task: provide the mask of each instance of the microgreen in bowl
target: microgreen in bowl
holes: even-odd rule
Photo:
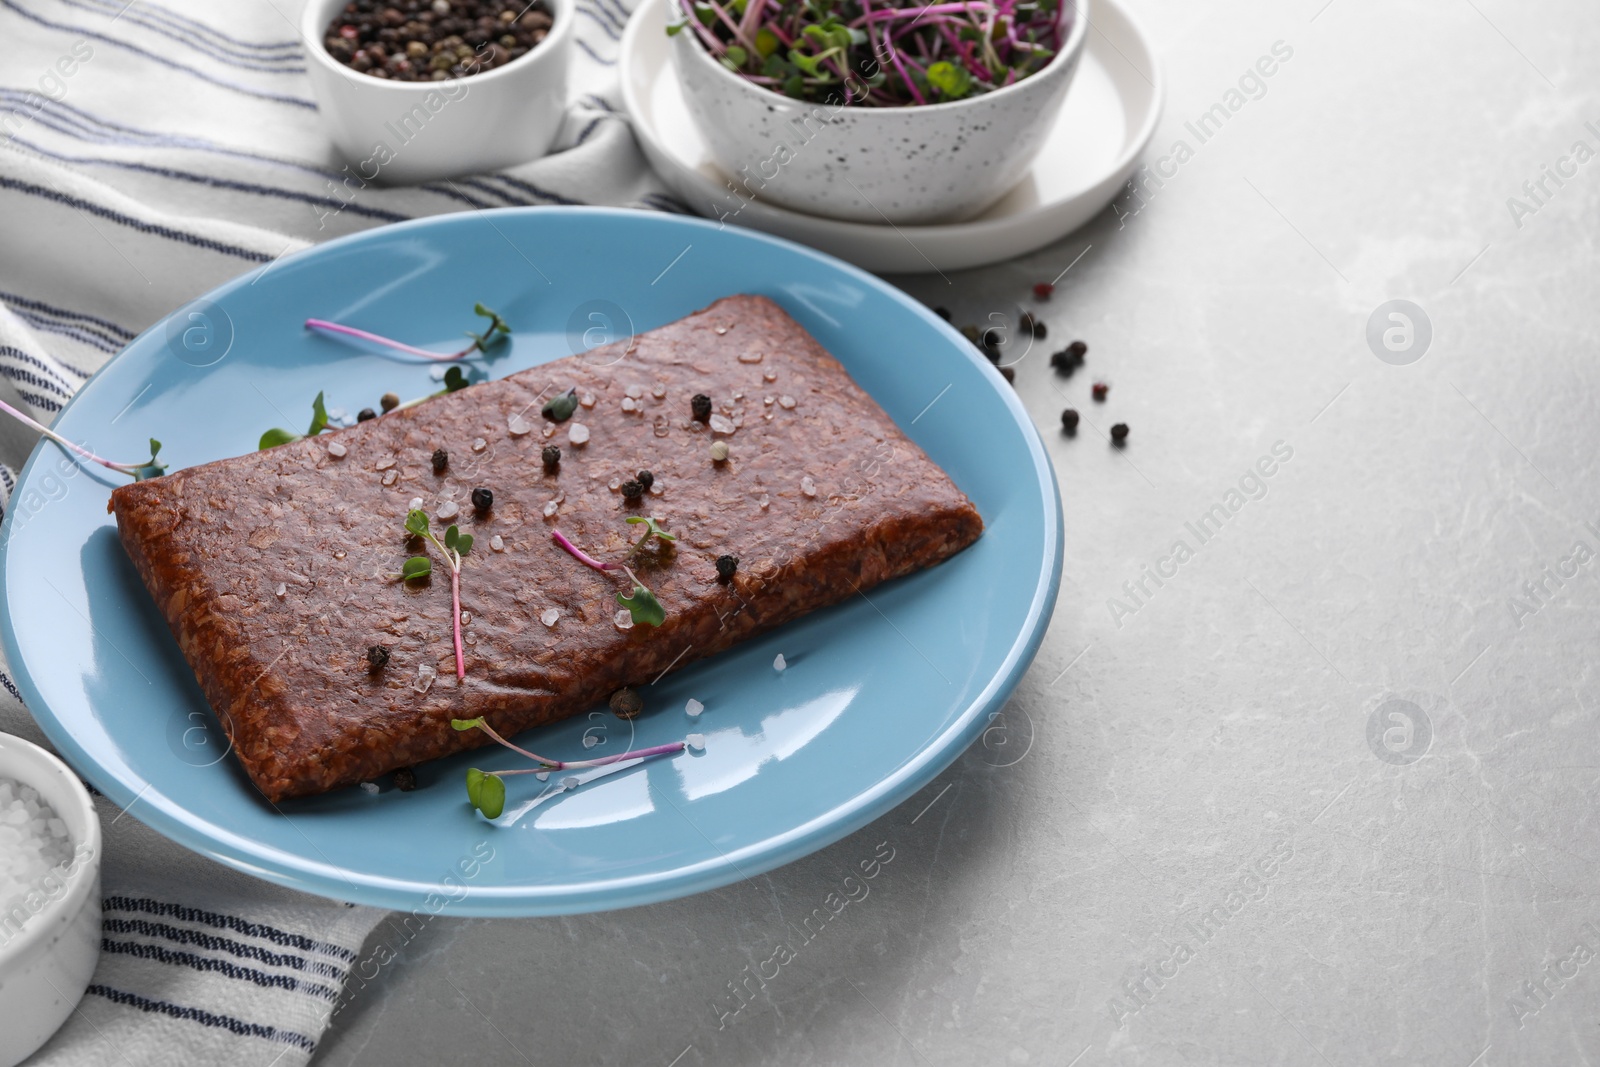
[[[149,439],[151,455],[148,460],[135,463],[118,462],[106,459],[60,435],[4,401],[0,401],[0,410],[18,420],[81,458],[130,477],[137,481],[153,478],[165,473],[166,465],[156,462],[162,444],[154,438]]]
[[[626,564],[599,560],[578,548],[558,529],[551,529],[552,539],[571,555],[590,568],[603,572],[623,571],[633,583],[629,594],[616,593],[616,602],[627,609],[634,624],[643,624],[655,627],[662,625],[666,617],[665,608],[652,591],[641,582],[633,570]],[[662,528],[654,517],[631,516],[626,521],[631,524],[645,524],[647,528],[643,537],[632,548],[636,552],[652,537],[658,537],[664,542],[676,541],[676,536]]]
[[[457,732],[479,729],[504,747],[534,761],[538,766],[532,768],[489,771],[473,768],[467,770],[466,781],[468,798],[473,807],[491,820],[499,817],[503,810],[505,797],[503,776],[600,767],[630,760],[680,752],[685,748],[684,742],[675,742],[589,760],[565,761],[549,759],[522,748],[506,739],[488,725],[483,716],[470,719],[452,719],[451,725]]]
[[[374,333],[326,320],[312,318],[305,321],[305,326],[310,329],[350,336],[408,354],[439,361],[458,360],[478,351],[488,355],[491,348],[503,342],[513,332],[502,316],[478,302],[474,307],[475,314],[491,320],[482,333],[466,332],[473,342],[455,353],[439,353],[409,345]]]
[[[931,3],[915,0],[674,0],[682,20],[668,26],[669,36],[688,28],[714,59],[751,82],[806,102],[891,107],[951,102],[1002,88],[1038,72],[1059,52],[1069,20],[1063,19],[1061,0],[957,0]]]
[[[463,680],[465,673],[463,644],[461,630],[460,576],[462,560],[469,553],[473,543],[473,535],[461,533],[457,525],[452,524],[446,530],[442,540],[431,531],[428,516],[420,508],[408,512],[404,528],[412,535],[422,537],[431,542],[451,569],[451,582],[454,648],[457,678]],[[428,556],[415,556],[406,560],[398,577],[408,581],[428,576],[432,570],[432,564]]]

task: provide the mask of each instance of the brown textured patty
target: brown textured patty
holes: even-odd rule
[[[111,498],[122,542],[172,629],[247,773],[268,800],[318,793],[486,743],[480,731],[455,732],[449,720],[483,715],[503,735],[582,713],[622,686],[641,684],[817,608],[950,557],[981,535],[982,521],[972,504],[805,330],[765,297],[736,296],[628,342],[563,359],[330,433],[117,488]],[[467,677],[455,679],[449,569],[435,554],[433,578],[405,585],[391,579],[406,558],[422,551],[402,527],[410,502],[418,497],[440,533],[439,505],[454,500],[461,530],[476,537],[461,574]],[[615,594],[630,588],[624,575],[591,571],[553,543],[552,527],[598,558],[625,561],[641,527],[624,523],[629,514],[653,515],[680,538],[674,548],[642,550],[631,564],[667,609],[665,625],[617,628]],[[539,415],[544,401],[574,386],[597,401],[557,426]],[[713,397],[714,422],[731,417],[739,426],[725,435],[692,418],[690,398],[698,392]],[[653,489],[634,505],[610,487],[645,469],[654,473]],[[715,560],[726,553],[741,560],[731,581],[718,578]],[[469,496],[479,486],[493,490],[493,508],[476,512]],[[540,452],[551,443],[563,450],[558,469],[546,470]],[[379,643],[391,651],[387,664],[374,670],[366,650]],[[438,447],[449,451],[449,466],[436,475],[430,458]],[[731,457],[713,464],[711,441],[726,440]],[[591,432],[584,446],[568,442],[576,423]],[[415,686],[425,667],[437,673],[424,693]],[[518,416],[533,428],[520,436],[509,432]],[[540,619],[552,607],[560,613],[553,627]],[[631,391],[639,412],[623,410]]]

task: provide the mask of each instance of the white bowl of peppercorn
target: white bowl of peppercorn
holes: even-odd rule
[[[308,43],[308,71],[326,130],[340,154],[350,162],[346,169],[360,183],[405,184],[500,169],[539,157],[547,151],[564,119],[576,0],[319,0],[309,0],[302,15],[302,36]]]

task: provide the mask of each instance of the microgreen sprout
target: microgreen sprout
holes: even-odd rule
[[[521,774],[594,768],[631,760],[681,752],[685,747],[684,742],[675,742],[589,760],[562,761],[540,756],[509,741],[488,725],[483,716],[470,719],[451,719],[451,726],[460,733],[478,728],[502,746],[535,762],[537,766],[532,768],[489,771],[473,768],[467,770],[466,781],[468,798],[473,807],[491,820],[499,817],[504,807],[505,791],[502,777]]]
[[[306,328],[350,336],[412,355],[439,361],[458,360],[479,351],[488,354],[491,348],[504,342],[511,333],[511,328],[501,316],[481,303],[474,305],[475,313],[490,320],[488,326],[480,333],[465,331],[473,342],[455,353],[439,353],[406,344],[366,331],[321,319],[306,319]]]
[[[162,444],[154,438],[149,439],[151,455],[148,461],[129,463],[108,460],[73,442],[40,423],[4,401],[0,401],[0,411],[10,415],[50,440],[55,442],[79,457],[111,470],[130,476],[136,481],[157,477],[165,472],[167,466],[156,461]]]
[[[315,437],[327,428],[329,420],[324,403],[324,394],[319,391],[312,403],[313,417],[306,434],[297,434],[281,428],[272,428],[262,434],[258,443],[258,450],[262,450],[308,437]]]
[[[1041,71],[1059,51],[1072,20],[1063,16],[1063,6],[1075,11],[1073,0],[755,0],[673,0],[682,21],[668,25],[669,36],[687,28],[721,65],[772,91],[810,102],[892,107],[950,102],[1002,88]]]
[[[558,395],[545,403],[541,409],[541,415],[557,423],[564,422],[572,416],[578,406],[576,386],[566,392]]]
[[[593,569],[603,572],[620,571],[626,574],[633,586],[628,594],[616,593],[616,602],[628,610],[633,623],[658,627],[665,621],[666,613],[662,604],[649,588],[644,585],[630,567],[622,563],[600,561],[580,549],[557,529],[551,529],[552,539],[576,559]],[[646,523],[648,528],[643,538],[632,547],[637,551],[653,535],[669,542],[677,538],[660,527],[657,519],[634,516],[628,519],[628,523]]]
[[[652,536],[660,538],[663,542],[676,542],[677,536],[660,527],[658,519],[652,516],[629,516],[625,521],[629,524],[642,524],[646,526],[645,533],[634,546],[635,550],[641,548]]]
[[[456,525],[449,526],[442,539],[431,531],[427,514],[418,508],[408,512],[404,528],[411,534],[424,538],[433,544],[451,569],[452,613],[454,645],[457,678],[462,680],[465,674],[463,645],[461,631],[460,576],[462,559],[469,553],[473,543],[473,535],[461,533]],[[431,574],[432,566],[426,556],[408,558],[402,569],[401,578],[407,581]]]

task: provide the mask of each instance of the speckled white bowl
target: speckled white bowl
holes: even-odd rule
[[[1088,0],[1066,4],[1073,21],[1061,51],[1043,70],[1010,86],[972,98],[947,103],[894,108],[829,106],[804,103],[761,87],[722,66],[690,31],[674,35],[673,59],[687,101],[714,158],[741,194],[819,216],[862,222],[919,224],[962,221],[982,212],[1023,179],[1054,122],[1078,66],[1088,28]]]
[[[54,1034],[78,1004],[94,972],[100,952],[101,926],[100,868],[101,832],[98,815],[84,785],[59,759],[34,744],[0,732],[0,775],[33,787],[66,824],[75,846],[74,859],[64,880],[47,879],[42,894],[23,903],[28,912],[25,925],[9,914],[0,914],[0,1067],[12,1067],[25,1059]]]

